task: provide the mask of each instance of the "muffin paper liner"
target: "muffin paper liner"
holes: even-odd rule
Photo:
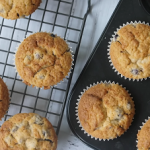
[[[148,115],[148,119],[145,119],[145,122],[142,122],[142,126],[140,126],[140,130],[137,131],[139,132],[141,130],[144,125],[150,118]],[[137,138],[136,143],[138,144],[138,140]],[[137,150],[138,150],[138,145],[137,146],[136,144]]]
[[[72,68],[74,64],[73,61],[74,61],[74,57],[72,49],[72,47],[71,47],[69,42],[66,41],[68,40],[64,40],[67,44],[70,50],[70,52],[72,56],[72,60],[71,67],[68,73],[61,81],[56,84],[52,86],[51,85],[49,89],[54,86],[58,86],[56,85],[63,83],[61,82],[65,82],[64,81],[71,72],[73,68]],[[16,67],[15,62],[15,56],[18,49],[21,43],[25,40],[24,39],[25,39],[31,35],[36,33],[40,33],[38,32],[34,32],[32,33],[27,33],[26,37],[24,38],[23,38],[22,42],[21,40],[20,42],[16,48],[15,53],[13,56],[14,56],[13,60],[15,67],[14,65],[15,73],[16,71],[18,78],[19,76],[19,80],[20,78],[24,84],[23,80],[24,81],[19,74]],[[53,34],[57,36],[57,34],[52,33],[54,32],[40,31],[41,32],[45,32],[49,34]],[[38,88],[43,89],[44,89],[44,85],[42,88],[34,86],[36,89],[40,89]],[[60,37],[63,39],[65,39],[63,37],[59,36]],[[32,84],[31,86],[33,86]]]
[[[117,32],[123,27],[130,24],[131,25],[135,26],[137,24],[142,24],[149,25],[149,23],[146,23],[143,21],[144,22],[138,21],[139,22],[135,21],[134,22],[133,21],[129,22],[126,22],[128,23],[121,25],[123,26],[118,26],[120,27],[116,29],[118,30],[114,31],[114,33],[110,39],[110,41],[108,43],[107,53],[110,64],[111,67],[112,65],[112,70],[113,68],[114,72],[118,73],[116,74],[121,76],[121,78],[124,77],[124,79],[128,79],[130,82],[130,80],[135,81],[142,81],[143,79],[147,80],[147,78],[150,78],[150,77],[145,78],[137,79],[128,78],[124,76],[119,72],[118,72],[114,66],[113,65],[112,60],[111,62],[110,51],[110,47],[111,43],[116,41],[116,36],[118,35]]]
[[[93,139],[101,141],[107,141],[115,139],[121,136],[117,136],[116,138],[110,139],[102,139],[94,137],[85,131],[82,126],[79,119],[78,114],[78,106],[81,98],[84,93],[90,88],[96,85],[104,83],[105,84],[117,84],[125,89],[128,93],[130,96],[132,100],[134,98],[132,97],[131,96],[131,95],[128,90],[126,90],[126,87],[124,87],[118,83],[116,83],[113,81],[114,82],[108,81],[107,83],[106,79],[103,83],[103,81],[91,84],[89,85],[91,86],[86,86],[86,89],[83,89],[83,93],[82,91],[80,96],[79,94],[79,98],[77,100],[78,102],[76,104],[75,110],[76,108],[75,113],[75,114],[77,117],[76,118],[77,122],[79,125],[80,128],[81,126],[81,130],[85,133],[83,134],[88,134],[86,135],[91,137],[91,139]],[[129,127],[130,127],[133,121],[134,117],[133,117],[132,121]],[[129,128],[122,134],[123,135],[126,131],[127,133],[127,131]]]

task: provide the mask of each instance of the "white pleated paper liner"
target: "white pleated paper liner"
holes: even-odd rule
[[[137,131],[139,132],[146,123],[149,119],[150,120],[150,117],[148,117],[148,119],[145,119],[145,122],[142,122],[142,126],[140,126],[140,130]],[[138,138],[136,141],[137,145],[136,143],[137,150],[139,150],[138,147]]]
[[[110,64],[110,67],[111,65],[113,70],[115,70],[113,71],[117,73],[117,75],[121,75],[120,76],[125,78],[123,79],[128,79],[130,82],[130,80],[135,81],[142,81],[143,79],[147,80],[148,77],[139,79],[135,79],[126,77],[119,72],[118,71],[114,66],[110,56],[110,47],[111,43],[117,41],[117,36],[118,36],[117,32],[123,27],[127,25],[131,25],[136,26],[138,24],[144,24],[149,26],[149,23],[147,23],[139,21],[138,22],[136,21],[133,22],[133,21],[129,22],[126,22],[128,23],[121,25],[123,26],[119,26],[119,28],[116,28],[118,29],[114,32],[114,36],[113,34],[111,39],[110,37],[110,41],[108,43],[107,53]]]
[[[81,124],[80,119],[79,121],[78,111],[78,107],[80,100],[82,96],[86,91],[92,87],[97,85],[100,84],[104,83],[105,84],[116,84],[120,86],[125,89],[128,93],[130,96],[130,97],[134,103],[133,98],[132,96],[131,98],[131,95],[128,90],[126,90],[127,89],[118,83],[116,83],[113,81],[114,82],[108,81],[109,82],[105,81],[103,82],[102,80],[101,82],[97,82],[97,83],[90,84],[90,86],[87,86],[85,90],[84,88],[82,93],[81,91],[81,95],[79,95],[79,99],[77,99],[78,102],[76,104],[75,111],[77,118],[76,116],[77,124],[78,122],[80,129],[81,127],[82,132],[85,132],[83,133],[90,137],[92,138],[90,139],[93,139],[101,141],[107,141],[115,139],[121,136],[121,135],[116,137],[112,139],[111,138],[109,139],[102,139],[94,137],[85,131]],[[132,121],[128,128],[122,135],[126,132],[127,132],[127,131],[131,125],[133,121],[134,117],[133,117]],[[135,106],[134,109],[135,111]]]
[[[67,44],[69,48],[69,50],[72,56],[72,60],[70,69],[67,75],[59,82],[55,85],[51,86],[50,87],[49,89],[54,86],[58,86],[56,85],[60,84],[66,80],[64,79],[68,79],[67,78],[70,74],[73,68],[72,68],[74,64],[73,65],[74,57],[72,49],[72,46],[71,48],[69,41],[68,43],[66,39],[65,41]],[[21,41],[20,42],[16,48],[15,54],[13,60],[15,67],[14,66],[15,70],[15,73],[16,71],[17,75],[19,78],[20,79],[23,81],[24,81],[19,74],[16,67],[15,62],[15,56],[18,49],[20,45],[24,40],[25,38]],[[32,32],[34,33],[27,33],[26,38],[33,34],[38,33],[40,32]],[[58,35],[53,33],[54,32],[50,32],[42,31],[41,32],[45,32],[49,34],[54,34],[56,36]],[[44,89],[44,87],[40,87],[34,86],[37,90],[39,88]],[[63,39],[65,38],[58,36]]]

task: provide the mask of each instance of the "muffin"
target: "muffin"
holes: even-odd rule
[[[106,140],[117,138],[117,137],[122,135],[128,129],[131,124],[134,114],[135,114],[134,103],[132,99],[126,90],[117,84],[111,83],[100,83],[98,84],[93,86],[88,89],[84,92],[80,98],[78,106],[78,118],[81,126],[85,132],[86,133],[92,137],[101,140],[101,139]]]
[[[53,128],[51,124],[47,119],[40,116],[36,114],[32,113],[24,113],[20,114],[17,114],[15,115],[11,118],[3,123],[2,127],[0,129],[0,150],[45,150],[56,150],[57,144],[57,137]]]
[[[52,86],[57,84],[58,83],[66,77],[70,71],[72,63],[72,53],[71,55],[70,49],[67,44],[63,39],[58,36],[44,32],[40,32],[33,34],[26,38],[19,46],[15,56],[15,63],[17,71],[25,84],[34,86],[46,89],[48,89]]]
[[[119,29],[111,42],[110,46],[110,50],[109,54],[111,59],[112,64],[114,67],[119,73],[120,74],[126,78],[137,80],[149,77],[150,75],[150,48],[149,50],[150,44],[150,35],[149,37],[150,31],[150,26],[145,24],[134,22],[136,23],[132,23],[125,25]]]
[[[9,106],[9,93],[6,85],[0,77],[0,120],[3,118],[7,111]]]
[[[13,20],[27,16],[33,13],[39,6],[41,2],[41,0],[1,0],[0,3],[0,16],[4,18]]]
[[[150,118],[142,127],[140,131],[139,130],[137,136],[138,142],[137,144],[138,150],[149,150],[150,148],[150,137],[149,139],[150,131]]]

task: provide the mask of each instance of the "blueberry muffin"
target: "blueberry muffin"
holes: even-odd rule
[[[80,99],[78,106],[78,115],[80,123],[82,127],[87,133],[93,137],[105,140],[108,139],[113,139],[117,137],[117,136],[121,136],[127,130],[131,124],[133,117],[135,113],[134,103],[132,99],[126,90],[117,84],[109,83],[101,83],[91,87],[83,93],[83,94]]]
[[[2,16],[4,18],[13,20],[27,16],[33,13],[39,6],[41,2],[41,0],[0,0],[0,16]]]
[[[138,150],[149,150],[150,148],[150,137],[149,139],[150,131],[150,118],[143,126],[140,131],[138,131],[137,137],[138,141],[137,148],[138,146]]]
[[[23,114],[19,114],[15,115],[11,118],[3,123],[2,127],[0,129],[0,150],[56,150],[57,144],[57,137],[53,128],[51,124],[47,119],[40,116],[36,114],[32,113],[25,113]]]
[[[15,63],[17,71],[23,80],[23,82],[29,85],[35,86],[40,88],[44,87],[44,89],[48,89],[52,86],[58,83],[65,78],[68,74],[70,70],[72,63],[72,56],[69,48],[67,44],[63,39],[58,36],[44,32],[40,32],[33,34],[26,38],[20,45],[16,53],[15,58]]]
[[[0,120],[3,118],[7,111],[9,106],[9,93],[6,85],[0,77]]]
[[[127,78],[139,80],[140,79],[146,78],[150,76],[150,48],[149,50],[150,44],[150,35],[149,37],[150,31],[150,26],[148,25],[143,24],[139,23],[132,23],[127,25],[126,25],[120,29],[118,31],[114,39],[115,40],[111,42],[110,49],[110,56],[112,63],[114,67],[119,73]]]

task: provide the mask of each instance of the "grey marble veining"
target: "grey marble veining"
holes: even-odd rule
[[[91,0],[91,10],[87,18],[86,24],[84,30],[80,48],[74,72],[70,90],[71,90],[84,66],[95,45],[99,38],[106,25],[116,6],[119,0]],[[4,27],[2,28],[1,37],[4,37],[15,40],[11,43],[10,52],[11,52],[8,57],[7,64],[14,64],[13,58],[13,54],[16,50],[16,48],[19,42],[14,41],[22,41],[25,36],[25,31],[21,31],[27,29],[28,20],[22,19],[15,20],[13,21],[4,19],[4,26],[10,26],[10,28]],[[71,131],[68,125],[66,117],[66,112],[65,110],[58,138],[58,146],[57,150],[90,150],[90,148],[88,147],[75,137]],[[14,81],[8,78],[3,79],[7,85],[11,95],[11,102],[19,105],[22,103],[23,95],[25,88],[25,84],[19,81],[20,80],[15,81],[13,93],[11,90]],[[36,95],[38,91],[37,88],[27,87],[26,91],[26,95],[23,103],[24,107],[21,109],[21,113],[29,112],[33,112],[33,110],[27,107],[34,107],[36,99],[35,97],[31,97],[30,95]],[[86,11],[87,7],[86,0],[74,0],[72,15],[79,16],[83,17]],[[39,31],[41,25],[40,21],[42,18],[43,12],[42,10],[38,10],[30,16],[32,17],[30,18],[40,20],[36,22],[32,20],[29,25],[28,31],[35,32]],[[48,110],[59,114],[62,107],[58,104],[51,102]],[[44,111],[47,107],[48,101],[43,101],[39,98],[35,107]],[[0,39],[0,49],[7,52],[8,48],[9,50],[10,41]],[[48,0],[48,4],[47,9],[52,11],[56,11],[57,7],[57,1],[53,0]],[[44,22],[49,22],[49,23],[53,22],[55,17],[54,13],[46,12],[44,18]],[[7,67],[4,74],[5,76],[9,75],[10,78],[14,78],[16,74],[13,67]],[[69,23],[70,27],[80,28],[82,23],[78,20],[72,18]],[[75,33],[70,30],[69,29],[66,35],[66,39],[70,39],[75,41],[79,38]],[[18,106],[12,106],[11,104],[8,113],[10,115],[14,115],[19,113],[20,107]],[[39,97],[42,97],[46,99],[50,98],[50,93],[51,89],[49,90],[40,90]],[[67,18],[63,16],[58,15],[56,22],[57,23],[65,26],[67,22]],[[59,94],[55,89],[53,92],[52,98],[61,101],[63,96],[63,92]],[[43,23],[42,26],[42,31],[52,32],[51,31],[54,26]],[[58,118],[51,115],[46,116],[51,122],[54,125],[58,123]],[[1,51],[0,58],[0,62],[6,63],[7,53]],[[61,7],[59,11],[62,13],[67,13],[69,10],[69,6],[62,3],[63,7]],[[64,36],[64,30],[56,27],[54,33],[62,37]],[[67,83],[64,81],[63,83],[58,85],[58,87],[65,88]],[[45,6],[46,0],[42,0],[42,4],[39,7],[43,9]],[[42,116],[45,116],[45,112],[39,111],[34,111]],[[3,74],[3,68],[4,66],[0,64],[0,74]],[[19,28],[23,30],[13,29],[14,24],[16,24],[16,28]],[[0,23],[2,22],[2,18],[0,16]],[[72,50],[74,50],[74,46],[72,46]],[[0,123],[1,124],[3,123],[4,119]],[[14,30],[14,34],[12,36],[13,30]],[[64,0],[67,1],[73,1],[71,0]],[[23,94],[16,93],[18,92]],[[19,77],[16,78],[19,79]]]
[[[78,57],[72,81],[71,88],[74,85],[87,60],[99,38],[104,29],[112,14],[119,1],[120,0],[91,0],[91,10],[89,15],[88,16],[87,21],[85,26],[82,40]],[[91,150],[91,149],[74,136],[69,127],[67,123],[66,115],[66,111],[65,110],[64,114],[60,131],[58,139],[58,150]]]

